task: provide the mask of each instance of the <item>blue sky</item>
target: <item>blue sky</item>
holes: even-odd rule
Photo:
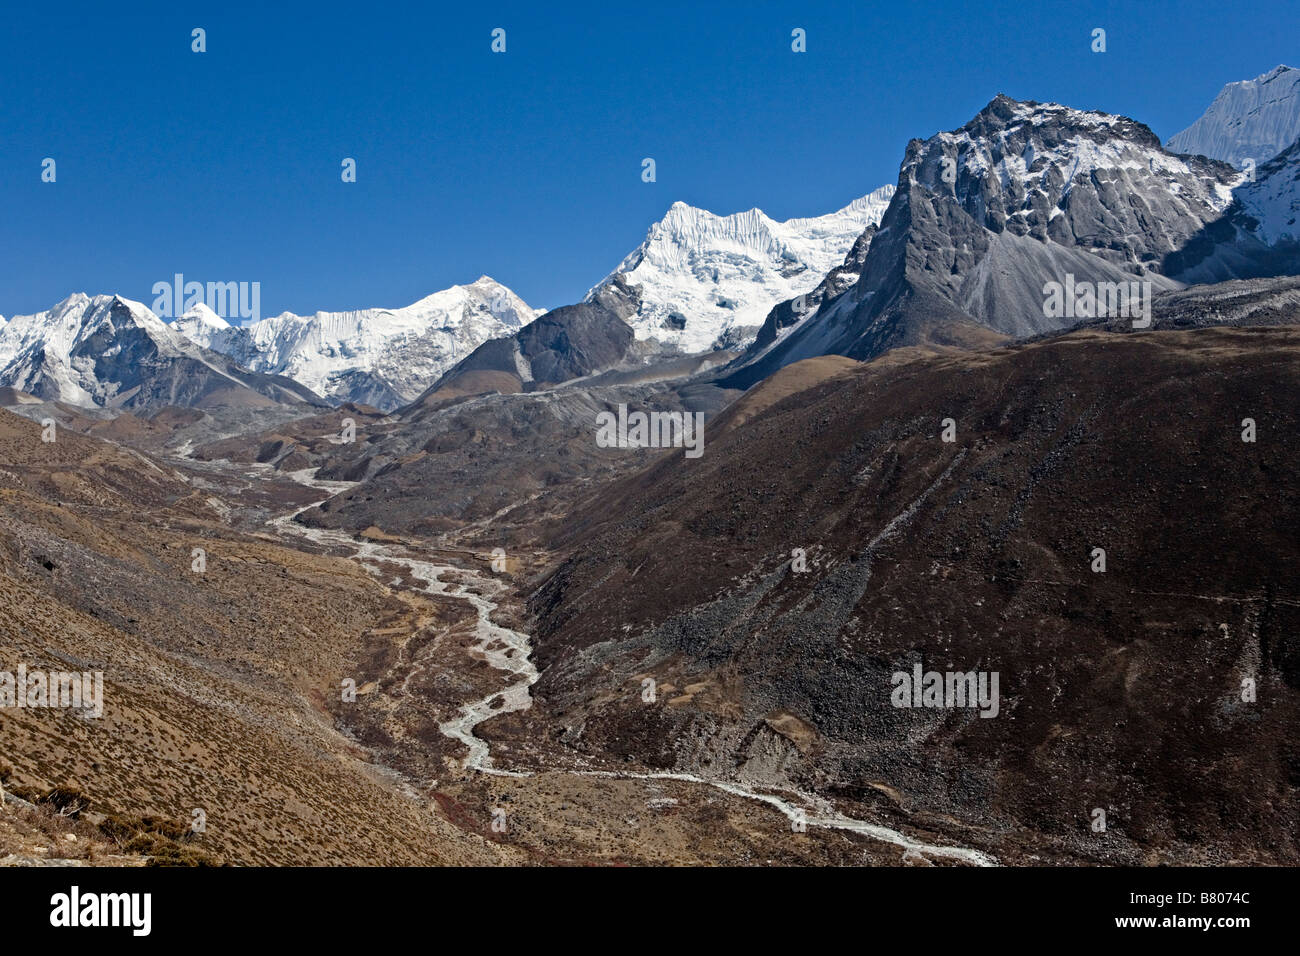
[[[724,213],[758,206],[777,219],[826,213],[885,183],[894,183],[907,139],[961,126],[997,93],[1130,114],[1166,138],[1197,118],[1224,83],[1300,62],[1300,4],[1260,1],[1238,8],[1215,2],[1071,3],[681,3],[653,0],[647,3],[501,4],[273,3],[9,4],[0,37],[0,315],[38,312],[74,291],[115,292],[150,303],[152,285],[179,272],[196,281],[260,281],[262,314],[401,305],[486,272],[542,308],[575,301],[617,264],[676,199]],[[1092,28],[1107,29],[1107,53],[1089,51]],[[340,182],[342,158],[357,159],[357,183]],[[207,53],[190,52],[193,27],[207,30]],[[790,52],[794,27],[806,29],[808,53]],[[494,27],[506,29],[506,54],[489,51]],[[657,183],[641,182],[642,158],[656,159]],[[57,161],[57,183],[39,180],[44,157]]]

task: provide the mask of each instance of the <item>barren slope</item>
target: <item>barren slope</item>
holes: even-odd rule
[[[1300,860],[1293,822],[1300,810],[1300,642],[1300,593],[1298,417],[1300,333],[1293,329],[1208,329],[1123,336],[1087,330],[1012,349],[881,361],[842,371],[764,409],[737,428],[711,430],[701,460],[666,454],[656,466],[614,484],[556,528],[551,543],[572,555],[535,593],[538,725],[563,725],[562,743],[588,759],[617,762],[625,753],[659,765],[803,785],[904,818],[939,813],[1000,834],[1031,834],[1041,849],[1116,862]],[[921,661],[926,669],[1000,672],[1002,709],[993,720],[966,710],[899,709],[891,705],[891,675]],[[679,689],[659,706],[644,706],[638,694],[647,675]],[[1095,807],[1111,817],[1105,835],[1089,831]],[[808,573],[790,570],[796,547],[807,550]],[[1091,571],[1093,548],[1107,551],[1106,573]],[[1258,701],[1241,701],[1243,679],[1256,680]],[[1255,444],[1240,438],[1246,417],[1258,423]],[[939,438],[945,418],[956,420],[956,442]]]

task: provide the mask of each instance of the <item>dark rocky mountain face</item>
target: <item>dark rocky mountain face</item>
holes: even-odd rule
[[[855,241],[842,264],[827,274],[815,289],[803,296],[777,304],[769,313],[753,344],[753,351],[761,350],[775,342],[781,332],[796,324],[806,316],[847,291],[859,278],[871,242],[877,230],[876,225],[869,225]]]
[[[628,753],[666,768],[731,771],[751,780],[813,788],[885,818],[918,822],[950,814],[969,826],[972,842],[1025,833],[1033,853],[1050,846],[1089,860],[1154,862],[1300,861],[1293,820],[1300,811],[1300,755],[1290,730],[1300,718],[1300,579],[1295,530],[1300,519],[1300,465],[1289,438],[1299,430],[1300,336],[1294,329],[1208,330],[1120,335],[1088,329],[1012,349],[930,356],[900,350],[862,367],[843,367],[748,417],[744,407],[805,367],[792,365],[715,420],[700,460],[668,456],[647,471],[614,483],[558,526],[550,544],[569,556],[532,596],[538,664],[533,733],[558,727],[578,758],[615,764]],[[1001,710],[992,720],[962,709],[899,709],[891,703],[891,675],[920,663],[927,669],[1000,673]],[[672,688],[653,706],[639,697],[646,676]],[[1110,818],[1105,835],[1088,829],[1096,807]],[[1242,441],[1245,418],[1257,423],[1256,442]],[[954,419],[955,442],[941,439],[945,418]],[[1258,699],[1242,701],[1245,680],[1254,680]],[[795,548],[806,554],[806,572],[794,568]],[[1096,571],[1096,548],[1105,549],[1105,571]]]
[[[286,404],[300,407],[305,414],[314,407],[327,408],[329,404],[292,379],[249,372],[214,352],[201,358],[156,356],[151,360],[133,366],[136,375],[126,381],[134,390],[119,407],[137,410],[149,410],[172,406],[203,408],[214,406],[233,406],[254,409]]]
[[[638,295],[622,276],[616,276],[589,301],[554,309],[520,329],[515,335],[487,341],[445,374],[410,406],[416,408],[473,393],[530,391],[621,366],[637,350],[633,331],[625,320],[635,312]]]
[[[340,394],[349,395],[349,403],[366,405],[381,409],[393,409],[405,404],[403,397],[381,373],[360,369],[351,369],[332,376],[331,383]]]
[[[1149,281],[1156,292],[1174,287],[1169,258],[1223,216],[1231,201],[1230,188],[1240,177],[1229,165],[1199,157],[1178,157],[1165,151],[1150,129],[1125,117],[998,97],[962,129],[909,143],[901,168],[897,190],[864,258],[857,283],[840,297],[828,300],[777,343],[753,349],[730,384],[748,384],[793,361],[824,353],[868,359],[898,345],[984,345],[1001,337],[1018,338],[1069,327],[1074,320],[1046,314],[1043,284],[1063,281],[1112,282]]]

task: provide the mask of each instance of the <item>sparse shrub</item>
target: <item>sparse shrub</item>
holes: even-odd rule
[[[89,809],[90,801],[79,788],[69,785],[60,785],[51,789],[41,796],[36,802],[50,806],[56,810],[59,815],[76,819],[82,811]]]
[[[178,822],[155,816],[138,816],[113,814],[99,824],[99,830],[124,853],[149,857],[149,866],[220,866],[222,861],[209,852],[189,844],[192,835],[186,826]]]

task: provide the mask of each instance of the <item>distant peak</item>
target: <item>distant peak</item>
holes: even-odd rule
[[[710,219],[722,219],[727,217],[701,207],[697,207],[679,200],[673,203],[659,221],[659,224],[678,224]],[[735,213],[734,215],[742,215],[745,213]]]
[[[182,315],[178,321],[188,319],[199,323],[205,326],[221,329],[231,327],[229,323],[204,303],[200,301]]]
[[[996,120],[1004,124],[1031,116],[1045,114],[1059,114],[1073,116],[1088,116],[1105,117],[1111,115],[1099,111],[1074,108],[1059,103],[1030,100],[1019,100],[999,92],[976,116],[972,122],[983,120]]]
[[[78,311],[88,312],[94,309],[110,306],[116,300],[117,296],[100,294],[92,296],[82,292],[77,292],[69,295],[64,299],[56,303],[49,311],[53,315],[65,315],[71,312]]]
[[[1283,63],[1254,78],[1230,82],[1224,85],[1207,110],[1189,126],[1171,137],[1167,144],[1175,153],[1207,156],[1242,168],[1247,160],[1259,163],[1266,161],[1292,144],[1300,133],[1300,112],[1296,109],[1300,96],[1300,71]]]
[[[152,311],[142,303],[128,298],[119,294],[114,294],[110,296],[95,296],[94,302],[106,302],[111,307],[121,306],[133,315],[153,320],[157,320]]]
[[[892,184],[886,184],[848,204],[842,211],[855,212],[883,203],[888,203],[893,197],[896,187]]]
[[[1017,113],[1026,111],[1040,104],[1034,101],[1021,101],[1002,93],[997,93],[981,111],[979,115],[990,115],[1002,118],[1009,118]]]

